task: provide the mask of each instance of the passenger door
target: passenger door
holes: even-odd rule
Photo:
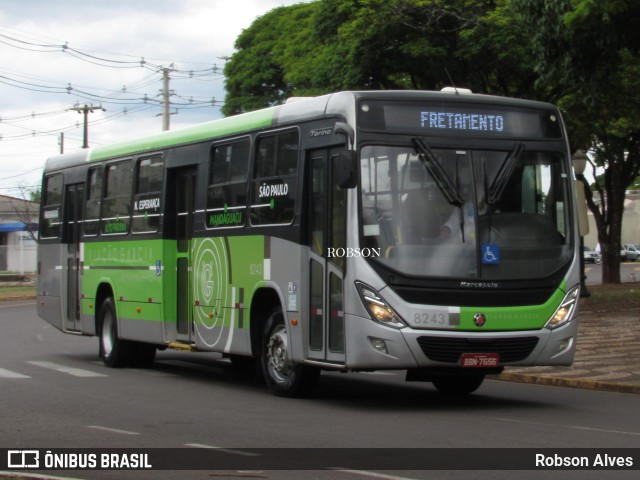
[[[82,225],[84,207],[84,183],[66,185],[65,192],[65,201],[63,231],[63,241],[68,247],[62,253],[65,258],[65,269],[67,277],[65,282],[67,289],[65,300],[66,305],[63,306],[65,319],[65,331],[80,331],[80,304],[81,274],[80,233]]]
[[[191,285],[192,259],[191,259],[193,231],[194,204],[197,181],[197,166],[178,169],[173,172],[173,184],[175,195],[175,221],[177,243],[176,250],[177,283],[176,287],[177,322],[176,326],[178,339],[189,343],[193,341],[193,311]]]
[[[308,159],[310,172],[309,179],[310,234],[309,287],[309,316],[308,355],[309,359],[339,363],[344,363],[346,354],[343,289],[343,277],[345,261],[344,248],[346,241],[346,192],[338,188],[332,166],[338,159],[339,149],[309,151]]]

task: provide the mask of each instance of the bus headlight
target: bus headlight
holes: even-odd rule
[[[569,322],[572,318],[576,308],[579,298],[580,287],[576,286],[567,293],[557,310],[554,313],[545,326],[547,329],[555,329]]]
[[[356,282],[357,288],[363,302],[369,313],[374,320],[387,326],[395,328],[403,328],[405,325],[398,314],[393,310],[379,294],[376,290],[360,282]]]

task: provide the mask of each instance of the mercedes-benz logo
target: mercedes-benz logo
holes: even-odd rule
[[[483,327],[485,324],[487,320],[484,314],[482,313],[476,313],[473,318],[473,320],[474,324],[478,327]]]

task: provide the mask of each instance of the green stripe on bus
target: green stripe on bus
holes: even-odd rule
[[[274,108],[252,112],[216,120],[186,128],[169,131],[143,138],[106,146],[96,147],[91,153],[91,160],[96,161],[128,155],[153,151],[164,148],[179,145],[193,143],[227,135],[240,134],[254,129],[267,127],[273,125]]]
[[[545,304],[535,305],[511,307],[465,307],[461,308],[460,319],[460,324],[456,330],[469,331],[513,331],[538,330],[544,327],[559,306],[566,293],[563,290],[567,282],[563,282],[562,284],[548,300]],[[474,315],[482,313],[486,319],[486,323],[482,326],[476,326],[474,322]]]

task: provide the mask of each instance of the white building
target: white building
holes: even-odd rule
[[[624,206],[621,239],[621,244],[640,244],[640,191],[636,190],[632,190],[627,192]],[[588,209],[589,228],[589,232],[584,241],[584,245],[594,249],[598,243],[596,223],[592,213]]]
[[[37,233],[38,203],[12,197],[0,195],[0,272],[17,273],[21,274],[35,272],[37,268]]]

